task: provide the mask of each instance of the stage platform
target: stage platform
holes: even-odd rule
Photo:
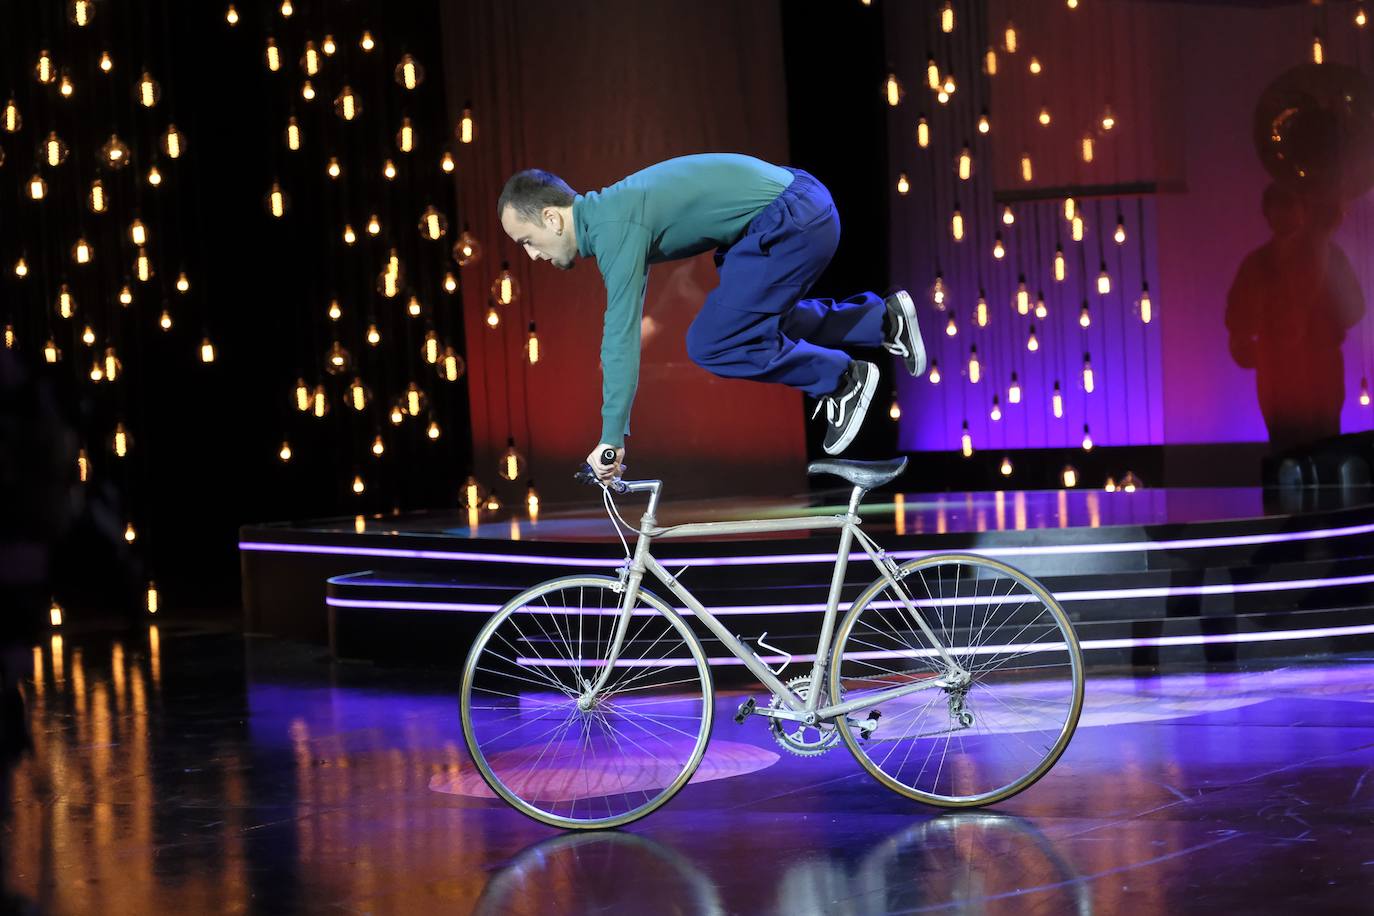
[[[1317,655],[1374,646],[1374,499],[1367,490],[1312,490],[1283,494],[1257,488],[1155,489],[1127,493],[1086,490],[871,494],[861,511],[865,529],[898,561],[942,551],[968,551],[1004,560],[1043,580],[1073,618],[1090,664],[1146,666],[1280,655]],[[519,590],[552,577],[586,573],[614,575],[625,554],[596,492],[582,504],[546,507],[534,520],[523,514],[496,514],[471,525],[465,513],[430,512],[245,526],[240,542],[247,630],[326,642],[336,658],[457,667],[476,628]],[[834,556],[836,531],[661,541],[654,552],[697,596],[751,642],[767,632],[768,643],[803,660],[812,657]],[[658,523],[842,513],[847,491],[833,490],[766,502],[716,501],[676,502],[665,492]],[[861,552],[851,557],[844,598],[851,599],[877,574]],[[742,672],[738,663],[707,638],[708,653],[722,675]],[[636,525],[645,499],[626,496],[618,500],[623,517]]]

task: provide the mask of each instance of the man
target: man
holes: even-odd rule
[[[689,257],[713,249],[720,278],[688,331],[687,348],[692,361],[719,376],[785,384],[818,399],[826,414],[825,452],[840,454],[858,433],[876,388],[879,370],[872,363],[850,359],[842,348],[882,346],[902,358],[913,377],[925,372],[926,356],[911,297],[903,290],[885,298],[868,291],[841,301],[803,298],[833,256],[839,237],[839,222],[829,191],[810,174],[737,154],[699,154],[655,164],[595,193],[577,194],[560,177],[538,169],[524,170],[509,178],[497,205],[503,229],[533,260],[548,260],[561,269],[571,269],[578,257],[596,257],[608,296],[602,344],[603,396],[601,440],[586,459],[603,481],[617,474],[624,457],[624,439],[639,372],[640,327],[649,264]],[[607,449],[614,449],[614,463],[601,460]]]

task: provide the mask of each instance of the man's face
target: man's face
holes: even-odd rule
[[[565,221],[559,211],[552,207],[544,208],[541,222],[533,222],[522,218],[513,207],[507,207],[501,217],[503,229],[516,244],[522,247],[532,260],[548,260],[563,271],[572,268],[577,252],[570,227]]]

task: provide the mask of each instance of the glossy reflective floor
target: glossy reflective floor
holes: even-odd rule
[[[1058,914],[1367,912],[1374,879],[1374,655],[1195,673],[1090,678],[1084,721],[1063,760],[1040,784],[991,811],[940,814],[895,796],[866,777],[842,747],[821,758],[792,758],[771,742],[758,719],[737,727],[729,714],[743,696],[722,695],[703,776],[660,811],[626,831],[560,835],[483,796],[461,746],[453,677],[331,665],[321,650],[209,628],[166,624],[138,632],[64,634],[35,649],[39,672],[29,691],[37,754],[13,774],[13,810],[0,844],[5,892],[50,913],[768,913],[791,914],[957,912]]]

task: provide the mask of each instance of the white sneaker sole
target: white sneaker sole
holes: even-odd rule
[[[915,355],[915,370],[910,373],[913,377],[921,377],[927,369],[927,357],[917,318],[916,308],[909,294],[904,290],[899,290],[895,295],[902,310],[904,322],[907,330],[906,343]]]
[[[837,455],[843,452],[854,439],[866,416],[867,411],[877,387],[878,377],[877,367],[870,364],[870,368],[860,395],[857,408],[852,412],[846,429],[838,442],[831,446],[823,448],[828,455]]]

